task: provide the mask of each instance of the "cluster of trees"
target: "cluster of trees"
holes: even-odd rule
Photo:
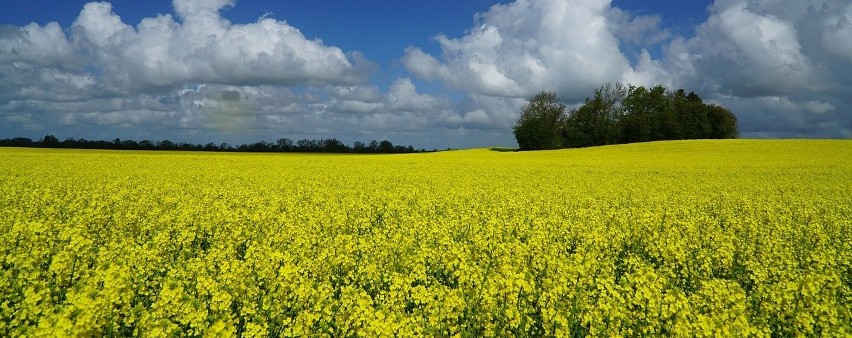
[[[565,105],[560,102],[553,92],[541,92],[533,97],[523,109],[514,130],[515,137],[521,150],[530,150],[568,148],[663,140],[737,138],[739,134],[736,116],[724,107],[712,104],[705,104],[700,97],[693,92],[687,93],[682,89],[672,92],[660,85],[650,88],[608,83],[595,91],[593,98],[589,99],[579,108],[566,113]]]
[[[13,138],[0,140],[0,147],[31,147],[54,148],[95,149],[131,150],[216,151],[239,152],[316,152],[339,153],[405,153],[426,152],[422,149],[417,150],[410,146],[395,145],[388,140],[378,141],[374,140],[368,143],[356,142],[351,147],[336,139],[320,139],[316,140],[304,139],[296,141],[286,138],[281,138],[273,143],[262,141],[255,143],[233,146],[226,143],[217,144],[213,143],[202,144],[178,143],[167,140],[155,142],[147,140],[140,141],[115,139],[113,141],[77,139],[69,138],[62,141],[52,135],[47,135],[36,142],[29,138]]]

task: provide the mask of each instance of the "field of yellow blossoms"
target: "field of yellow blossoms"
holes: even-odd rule
[[[726,140],[661,142],[582,149],[518,153],[484,149],[399,155],[246,154],[16,149],[0,148],[0,336],[362,336],[789,336],[852,336],[852,141],[786,140],[782,141]]]

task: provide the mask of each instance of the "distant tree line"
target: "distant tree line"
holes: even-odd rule
[[[737,138],[739,134],[736,116],[726,108],[713,104],[705,104],[699,96],[693,92],[687,93],[682,89],[672,92],[660,85],[650,88],[638,86],[609,83],[594,91],[594,98],[587,98],[583,106],[566,113],[564,104],[560,103],[555,94],[550,92],[541,92],[530,99],[523,109],[514,129],[515,138],[522,150],[570,148],[664,140]]]
[[[139,141],[115,139],[111,141],[68,138],[62,141],[52,135],[46,135],[42,139],[35,141],[29,138],[20,137],[0,140],[0,147],[30,147],[53,148],[94,149],[130,150],[160,150],[185,151],[249,152],[313,152],[336,153],[407,153],[426,152],[425,149],[416,149],[411,146],[394,145],[390,140],[378,141],[374,140],[368,143],[355,142],[353,146],[349,146],[335,138],[325,139],[303,139],[296,141],[286,138],[281,138],[273,143],[262,141],[254,143],[238,145],[208,143],[203,145],[165,140],[155,142],[148,140]]]

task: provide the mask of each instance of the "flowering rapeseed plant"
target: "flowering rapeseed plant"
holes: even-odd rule
[[[427,154],[366,156],[292,154],[242,154],[0,149],[0,335],[5,336],[343,336],[761,336],[778,335],[849,336],[852,332],[852,144],[848,141],[765,141],[731,140],[666,142],[544,152],[514,153],[473,150]]]

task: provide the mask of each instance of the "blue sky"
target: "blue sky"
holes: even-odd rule
[[[852,5],[840,0],[759,2],[739,0],[707,1],[567,0],[510,1],[458,0],[418,1],[266,1],[226,0],[118,1],[95,3],[80,1],[0,0],[0,133],[0,138],[22,136],[37,139],[46,134],[93,139],[146,139],[201,143],[214,142],[242,143],[263,140],[336,137],[348,143],[381,138],[421,148],[514,146],[511,129],[526,98],[541,90],[553,91],[570,106],[576,105],[603,83],[618,81],[644,86],[658,84],[695,91],[707,101],[723,104],[738,116],[743,137],[852,137],[852,79]]]

